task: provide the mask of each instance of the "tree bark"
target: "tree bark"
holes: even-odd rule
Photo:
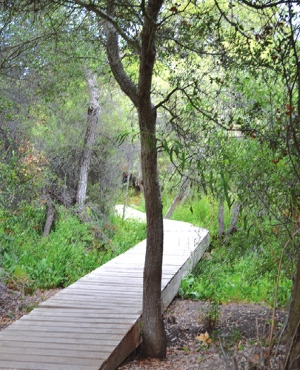
[[[290,314],[288,324],[287,334],[286,355],[285,370],[300,370],[300,256],[298,256],[297,269],[292,295]]]
[[[156,141],[156,121],[157,115],[156,110],[151,101],[151,93],[153,70],[156,56],[155,39],[157,17],[164,0],[149,0],[145,12],[140,60],[138,87],[138,111],[141,145],[142,170],[144,193],[146,206],[147,228],[147,241],[145,263],[143,280],[143,333],[142,354],[146,357],[151,357],[162,358],[166,356],[166,337],[162,315],[161,287],[162,271],[163,247],[163,225],[162,206],[158,176],[157,154]]]
[[[236,230],[236,226],[238,219],[240,208],[240,203],[236,201],[237,202],[234,202],[232,214],[231,221],[227,231],[226,232],[226,236],[231,234]]]
[[[123,209],[123,213],[122,217],[124,221],[125,218],[125,214],[128,200],[129,187],[130,183],[130,172],[128,168],[128,172],[126,186],[126,193]]]
[[[139,156],[139,171],[137,181],[138,187],[139,185],[140,191],[143,195],[144,193],[143,178],[142,171],[142,164],[141,153]]]
[[[97,130],[100,111],[99,102],[99,93],[96,80],[96,75],[90,71],[86,69],[85,71],[87,87],[88,87],[90,98],[90,106],[88,110],[87,126],[85,135],[84,146],[80,159],[79,172],[78,184],[76,198],[76,202],[79,208],[79,209],[83,209],[85,203],[87,187],[88,175],[89,166],[91,158],[92,148],[95,143],[96,134]]]
[[[183,182],[181,186],[179,191],[175,197],[164,218],[167,219],[169,219],[174,211],[176,207],[182,200],[185,196],[187,192],[190,182],[188,177],[186,177]]]
[[[218,209],[218,237],[221,238],[224,234],[225,230],[224,213],[224,202],[222,201],[220,201]]]
[[[142,352],[145,357],[162,358],[166,356],[166,337],[162,315],[161,289],[163,244],[163,228],[162,205],[158,180],[156,137],[156,109],[151,101],[152,76],[156,57],[155,39],[157,28],[157,18],[164,0],[149,0],[145,8],[143,2],[143,28],[141,34],[141,40],[138,86],[131,81],[124,70],[119,53],[118,33],[109,22],[106,27],[108,60],[113,74],[121,88],[137,108],[139,122],[141,146],[141,154],[143,185],[146,207],[147,229],[147,241],[143,282],[143,313],[142,318],[143,324],[142,329],[143,337]],[[115,13],[115,5],[114,0],[108,0],[108,14],[113,17]]]
[[[44,237],[48,236],[51,230],[52,225],[54,220],[54,213],[53,209],[52,200],[49,194],[48,194],[46,199],[47,203],[47,210],[46,221],[44,226],[43,237]]]

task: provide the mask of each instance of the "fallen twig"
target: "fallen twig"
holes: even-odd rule
[[[0,308],[0,309],[3,313],[9,317],[14,320],[16,320],[15,316],[9,313],[4,309],[1,307]]]

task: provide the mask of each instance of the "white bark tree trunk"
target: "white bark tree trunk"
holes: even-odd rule
[[[218,237],[221,238],[225,231],[224,213],[224,202],[222,201],[220,201],[218,209]]]
[[[238,219],[239,214],[241,205],[238,201],[236,201],[233,206],[233,208],[231,220],[230,224],[227,231],[226,230],[226,235],[230,235],[231,234],[236,230],[236,226]]]
[[[76,202],[80,210],[84,208],[86,196],[88,177],[88,173],[91,157],[92,149],[95,143],[96,134],[97,130],[100,112],[99,101],[99,89],[97,85],[96,76],[89,69],[85,69],[86,82],[88,89],[90,97],[90,105],[88,109],[87,126],[85,136],[84,145],[80,160],[78,184],[76,198]]]

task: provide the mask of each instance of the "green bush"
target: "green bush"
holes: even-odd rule
[[[124,220],[120,217],[116,216],[112,216],[111,219],[112,224],[115,225],[115,231],[112,240],[114,255],[118,255],[125,252],[127,250],[146,238],[146,225],[145,223],[133,220],[132,219]]]
[[[6,279],[23,287],[29,291],[38,288],[66,287],[102,264],[133,246],[145,238],[145,224],[129,220],[124,221],[120,218],[114,217],[108,222],[100,225],[107,235],[107,241],[104,246],[102,241],[96,240],[91,225],[87,223],[83,223],[70,211],[61,206],[57,211],[58,215],[54,230],[46,237],[42,237],[43,226],[45,221],[45,206],[36,204],[35,206],[23,204],[17,211],[12,211],[0,209],[0,237],[2,241],[0,249],[0,258],[1,264],[6,273]]]
[[[255,253],[249,252],[243,256],[235,260],[228,259],[228,251],[220,249],[214,250],[210,253],[206,253],[203,259],[199,262],[195,271],[183,279],[179,292],[182,297],[194,299],[212,300],[220,302],[242,302],[264,302],[273,305],[277,273],[276,266],[263,272],[260,268],[260,264],[265,261]],[[277,302],[277,306],[284,306],[289,302],[292,283],[290,279],[282,272],[279,284],[279,288]]]
[[[55,231],[51,232],[49,236],[44,238],[41,236],[41,232],[44,219],[45,211],[43,207],[37,208],[27,206],[15,214],[15,212],[5,212],[4,222],[2,222],[1,234],[6,236],[6,243],[3,243],[1,251],[2,257],[2,266],[12,278],[15,281],[41,288],[64,287],[75,281],[80,277],[100,265],[103,259],[101,253],[93,250],[88,250],[92,240],[93,236],[87,224],[80,223],[78,218],[60,208],[59,219],[56,223]]]

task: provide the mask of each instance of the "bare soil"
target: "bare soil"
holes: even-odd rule
[[[268,306],[257,304],[232,303],[212,306],[209,302],[185,300],[175,298],[164,315],[168,345],[166,358],[162,360],[145,359],[141,357],[139,348],[117,369],[122,370],[206,370],[239,370],[248,369],[265,370],[270,369],[275,370],[283,368],[284,346],[276,344],[285,327],[287,312],[283,310],[276,310],[274,330],[275,344],[270,352],[268,347],[270,330],[272,321],[272,311]],[[55,294],[60,289],[42,290],[37,290],[34,294],[28,295],[9,289],[4,285],[0,283],[0,330],[4,329],[22,316],[28,313],[40,303]],[[195,338],[205,333],[206,340],[202,341]]]
[[[61,289],[57,289],[43,290],[39,289],[32,294],[23,294],[19,290],[10,289],[5,285],[0,282],[0,330],[2,330],[24,315],[30,312],[30,311],[38,306],[38,304],[46,300]]]
[[[199,301],[183,300],[176,298],[171,304],[164,316],[168,343],[167,356],[164,360],[143,359],[139,353],[139,349],[126,360],[118,369],[123,370],[146,370],[150,369],[165,370],[210,370],[275,369],[282,369],[284,353],[284,346],[275,344],[270,354],[268,344],[272,318],[272,310],[264,305],[235,303],[219,305],[219,310],[208,302]],[[277,310],[275,317],[275,324],[274,329],[275,339],[279,337],[286,322],[287,312],[282,310]],[[195,338],[206,332],[207,341],[200,341]]]

